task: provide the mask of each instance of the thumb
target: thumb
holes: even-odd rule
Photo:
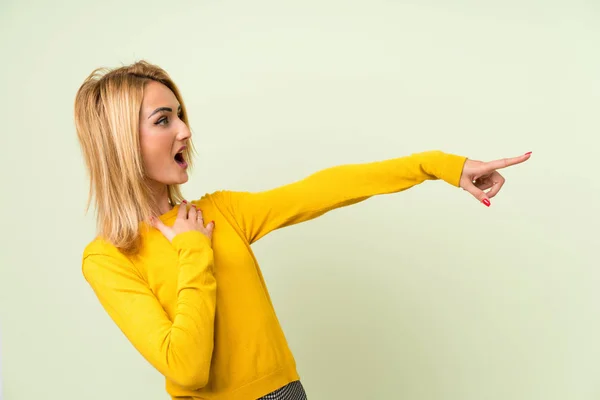
[[[214,220],[213,222],[212,220],[211,222],[207,224],[206,229],[207,230],[210,237],[212,237],[212,234],[214,230],[215,224]]]
[[[472,195],[480,202],[485,205],[485,206],[490,207],[491,203],[489,199],[484,191],[478,188],[473,184],[469,182],[469,183],[465,185],[464,189],[470,193]]]
[[[154,216],[150,217],[150,221],[153,227],[160,231],[170,242],[173,236],[172,230],[165,225],[162,221]]]

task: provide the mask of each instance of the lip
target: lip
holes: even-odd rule
[[[188,165],[184,158],[184,161],[182,162],[178,162],[176,159],[175,161],[181,168],[186,169],[187,169]],[[175,153],[174,157],[178,154],[184,151],[184,150],[188,147],[184,145]]]
[[[178,166],[179,165],[181,168],[186,169],[187,169],[188,165],[187,162],[184,161],[183,163],[176,162]]]

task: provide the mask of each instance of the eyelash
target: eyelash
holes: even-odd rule
[[[168,116],[167,118],[166,116],[161,118],[154,124],[157,125],[161,125],[165,126],[166,125],[162,123],[165,121],[167,121],[168,124]],[[183,117],[183,113],[179,113],[178,116],[181,120]]]

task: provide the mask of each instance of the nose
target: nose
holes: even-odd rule
[[[177,139],[180,141],[184,141],[190,138],[191,136],[191,132],[188,126],[182,120],[181,122],[181,126],[177,134]]]

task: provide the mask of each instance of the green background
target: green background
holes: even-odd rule
[[[442,182],[429,182],[400,194],[379,197],[328,214],[313,221],[270,234],[254,246],[310,399],[511,400],[591,400],[600,398],[600,312],[598,147],[600,90],[600,4],[595,1],[328,1],[77,1],[55,2],[3,0],[0,4],[1,178],[0,327],[4,400],[42,399],[167,399],[162,378],[138,354],[104,313],[81,275],[81,252],[94,235],[93,213],[84,214],[88,183],[73,124],[73,96],[83,80],[96,66],[114,67],[144,58],[165,68],[179,85],[186,100],[199,157],[196,168],[183,192],[189,200],[218,189],[259,190],[285,184],[332,165],[380,160],[437,148],[484,161],[534,151],[530,162],[504,171],[507,183],[488,210],[467,194]]]

